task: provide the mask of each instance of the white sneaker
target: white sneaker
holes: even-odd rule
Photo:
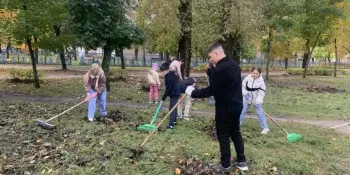
[[[191,120],[188,118],[190,117],[185,116],[182,118],[187,121]]]
[[[91,122],[93,122],[93,118],[89,118],[87,119]]]
[[[264,130],[260,133],[262,134],[266,134],[270,131],[269,130],[267,127],[266,129],[262,129]]]
[[[153,104],[153,102],[151,101],[149,101],[148,104]]]

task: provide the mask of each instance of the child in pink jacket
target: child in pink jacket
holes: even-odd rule
[[[149,102],[147,103],[152,104],[153,102],[153,97],[154,99],[154,103],[157,104],[159,99],[158,92],[160,84],[159,75],[157,71],[158,70],[158,66],[157,63],[153,63],[152,65],[152,69],[150,69],[147,76],[149,85],[150,86],[149,91]]]

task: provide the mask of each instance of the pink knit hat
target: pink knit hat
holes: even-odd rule
[[[158,70],[158,66],[157,63],[152,63],[152,69],[156,71]]]

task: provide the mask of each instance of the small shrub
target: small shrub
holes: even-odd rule
[[[197,68],[197,71],[202,71],[200,72],[204,71],[207,71],[207,67],[206,64],[199,64]]]
[[[332,76],[333,74],[333,70],[332,69],[318,68],[316,69],[314,69],[315,75],[324,76]]]
[[[34,80],[33,71],[29,69],[28,70],[26,69],[19,69],[11,68],[9,71],[10,77],[11,75],[11,80],[19,82],[32,82]],[[38,71],[38,76],[39,80],[42,80],[42,73]]]

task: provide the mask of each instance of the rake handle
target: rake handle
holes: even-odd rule
[[[65,111],[64,111],[61,113],[45,121],[46,122],[47,122],[56,118],[66,113],[71,110],[84,103],[85,102],[87,101],[85,100],[83,101],[78,104],[77,104],[74,106],[70,108]]]
[[[148,136],[142,143],[140,147],[143,147],[144,145],[155,132],[159,127],[168,117],[177,107],[183,100],[187,95],[188,94],[186,94],[182,96],[175,105],[168,113],[161,121],[156,127]]]
[[[274,123],[280,128],[287,134],[289,133],[283,128],[282,129],[282,125],[281,127],[277,122],[273,120],[271,116],[270,116],[264,111],[256,106],[256,104],[255,104],[252,102],[251,102],[254,106],[256,108],[262,112]]]

